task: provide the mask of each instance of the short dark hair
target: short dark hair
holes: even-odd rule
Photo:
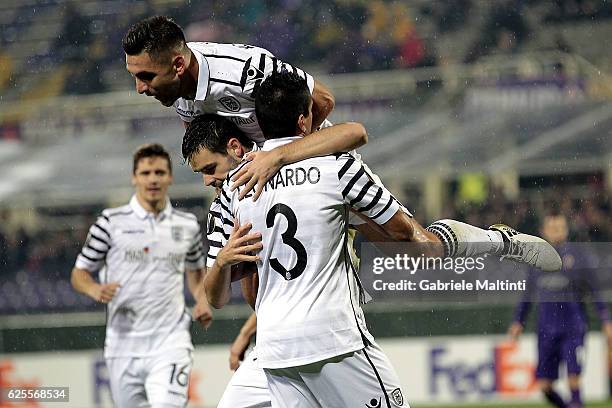
[[[168,152],[161,144],[155,143],[150,143],[139,146],[133,155],[133,174],[135,174],[139,163],[142,159],[146,158],[155,157],[160,157],[166,159],[167,161],[170,174],[172,174],[172,162],[170,156]]]
[[[158,60],[162,58],[169,52],[178,48],[182,49],[186,42],[182,28],[170,18],[165,16],[155,16],[143,20],[131,26],[125,35],[122,42],[124,51],[128,55],[138,55],[144,51],[150,55],[151,59]]]
[[[308,112],[311,96],[306,80],[293,72],[284,71],[279,73],[274,73],[264,80],[257,91],[255,103],[256,115],[265,139],[272,139],[284,137],[295,136],[297,124],[300,115],[308,116]]]
[[[245,147],[250,148],[253,146],[253,142],[232,122],[228,119],[219,115],[209,114],[204,114],[195,117],[189,124],[183,137],[182,144],[182,154],[185,161],[189,161],[192,157],[202,149],[206,149],[212,152],[227,155],[226,145],[231,138],[236,138]]]

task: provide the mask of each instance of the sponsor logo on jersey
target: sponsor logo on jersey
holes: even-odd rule
[[[131,229],[127,230],[122,230],[121,233],[124,234],[138,234],[147,232],[143,229]]]
[[[180,226],[172,226],[171,229],[171,235],[174,241],[179,242],[183,240],[183,228]]]
[[[368,408],[380,408],[381,406],[381,404],[382,398],[379,397],[378,399],[374,398],[373,398],[367,403],[364,405]]]
[[[391,396],[396,405],[401,406],[403,406],[404,401],[402,393],[400,388],[396,388],[391,392]]]
[[[229,118],[232,122],[238,126],[243,126],[250,125],[255,123],[255,116],[256,115],[252,114],[247,118],[237,117],[229,117]]]
[[[240,111],[241,107],[241,105],[239,101],[235,98],[230,96],[226,96],[219,99],[219,103],[229,111],[232,112],[236,112]]]

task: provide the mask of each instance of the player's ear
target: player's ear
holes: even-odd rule
[[[172,66],[173,64],[173,68],[177,75],[183,75],[185,72],[187,68],[186,66],[185,59],[182,55],[175,55],[173,59]]]
[[[228,153],[231,154],[235,155],[238,159],[242,159],[245,153],[242,144],[235,138],[231,138],[228,142],[227,149],[228,147]]]
[[[297,126],[297,131],[303,133],[301,134],[305,134],[307,133],[306,126],[306,117],[302,114],[299,115]]]

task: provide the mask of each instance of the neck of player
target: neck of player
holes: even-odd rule
[[[136,197],[140,205],[148,212],[152,213],[156,216],[160,214],[164,209],[166,205],[167,199],[165,196],[163,199],[157,200],[148,200],[144,198],[137,194]]]

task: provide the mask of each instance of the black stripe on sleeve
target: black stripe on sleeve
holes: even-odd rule
[[[203,54],[205,57],[210,58],[220,58],[229,59],[241,62],[246,62],[246,60],[236,57],[228,55],[209,54]]]
[[[204,257],[200,251],[199,253],[193,256],[187,257],[185,259],[186,261],[191,263],[195,263],[202,258]]]
[[[383,209],[378,214],[371,218],[373,220],[377,219],[378,218],[386,212],[393,202],[393,198],[391,197],[390,197],[388,202]]]
[[[209,252],[207,256],[207,257],[214,260],[218,257],[215,255],[211,255]]]
[[[107,241],[99,237],[92,233],[90,235],[91,238],[96,240],[100,242],[108,247],[110,246]]]
[[[239,87],[241,87],[241,84],[237,82],[225,80],[217,78],[213,78],[211,77],[210,76],[209,81],[220,83],[222,83]]]
[[[356,174],[355,174],[347,184],[343,190],[342,192],[342,196],[346,198],[347,196],[350,192],[353,187],[362,176],[364,175],[365,171],[362,165],[359,170]]]
[[[373,208],[379,201],[382,196],[383,192],[382,188],[379,187],[377,192],[375,196],[370,203],[366,206],[358,209],[359,212],[366,212]]]
[[[250,57],[245,63],[243,69],[240,82],[241,89],[244,91],[244,87],[245,87],[248,76],[248,72],[249,70],[252,57]]]
[[[189,256],[192,256],[203,249],[203,246],[201,245],[196,248],[190,251],[185,255]]]
[[[105,254],[109,251],[105,250],[100,250],[95,248],[89,244],[88,244],[84,247],[91,250],[97,253],[101,254]]]
[[[94,225],[100,230],[110,239],[111,239],[111,237],[109,233],[106,229],[102,227],[96,222]]]
[[[355,161],[354,159],[348,159],[344,165],[343,165],[338,174],[339,179],[343,179],[342,178]]]
[[[209,246],[214,247],[223,248],[223,244],[219,241],[209,240]]]
[[[80,255],[82,256],[88,260],[92,262],[97,263],[104,259],[104,257],[100,258],[99,259],[90,257],[86,255],[81,251]]]
[[[100,214],[102,215],[100,217],[104,219],[108,222],[110,222],[110,221],[109,217],[104,214]]]
[[[374,183],[370,180],[368,180],[368,181],[364,186],[360,192],[349,204],[353,206],[361,201],[365,196]]]
[[[209,211],[209,215],[210,213],[213,217],[217,218],[221,218],[221,213],[216,211],[210,210]]]

